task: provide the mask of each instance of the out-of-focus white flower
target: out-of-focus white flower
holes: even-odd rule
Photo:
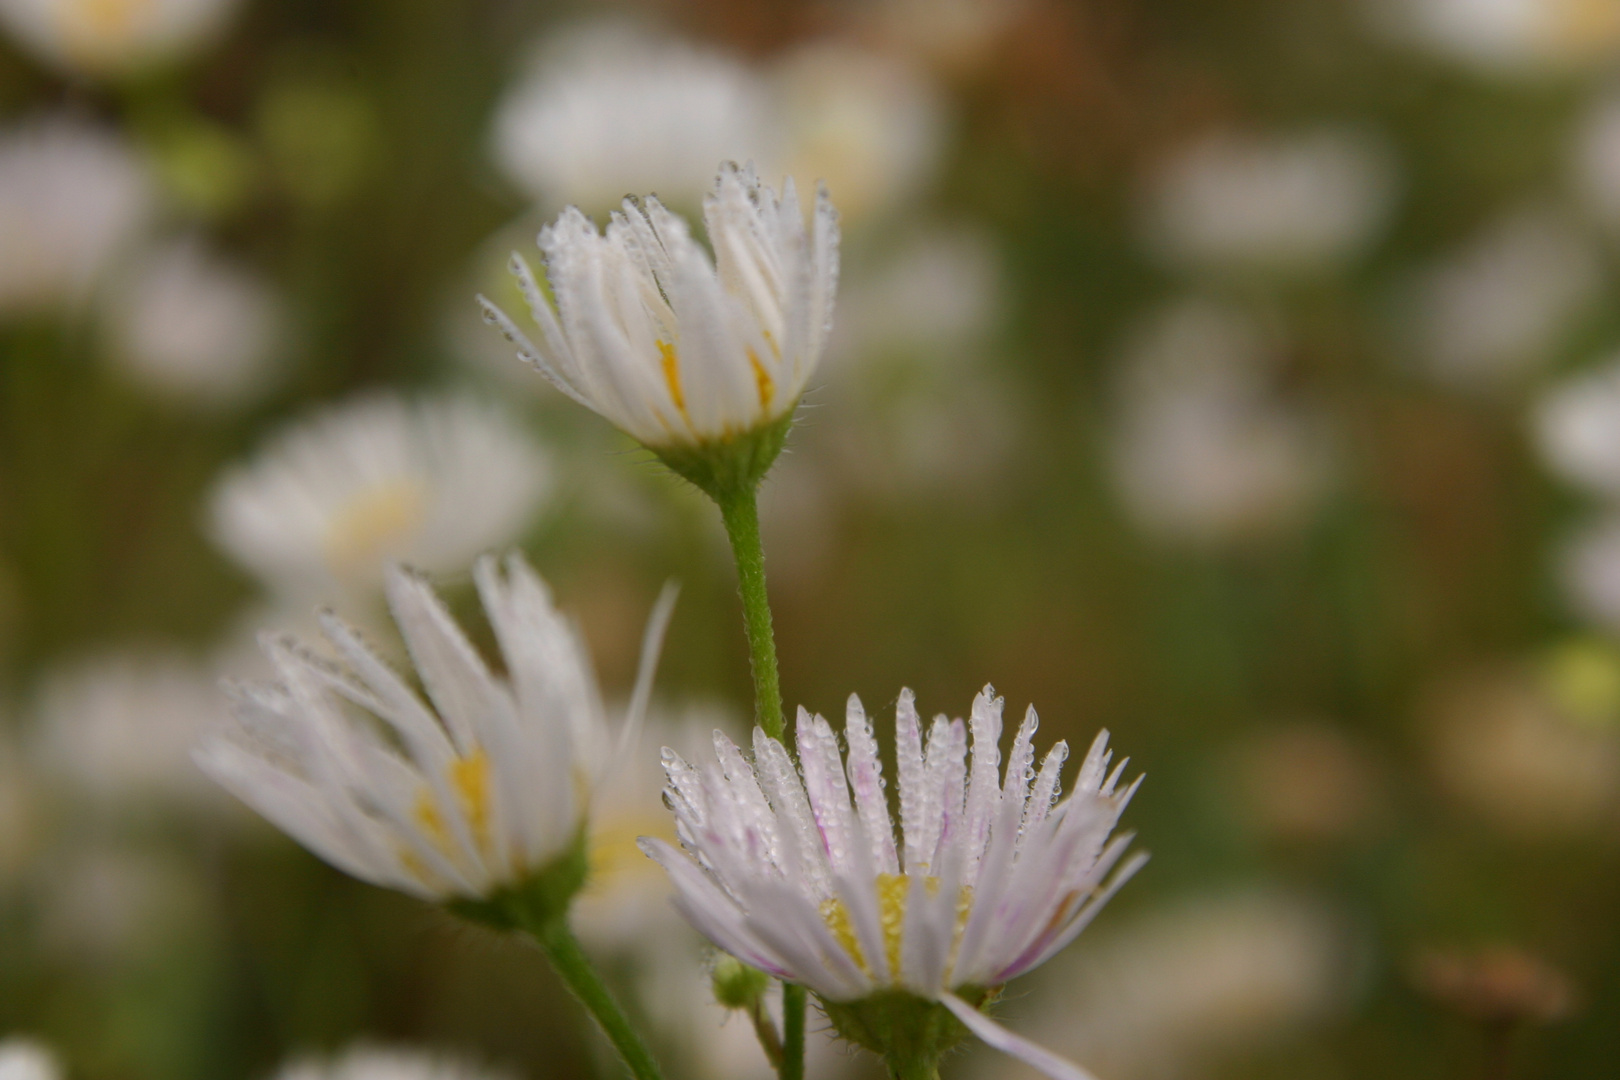
[[[1548,693],[1523,671],[1497,669],[1454,680],[1433,693],[1426,707],[1431,763],[1443,791],[1508,834],[1531,840],[1603,827],[1620,803],[1620,741],[1613,732],[1578,720],[1562,712]]]
[[[774,71],[783,144],[780,169],[788,175],[816,179],[836,195],[841,212],[853,220],[865,219],[897,205],[930,179],[940,160],[945,130],[943,106],[935,89],[919,72],[890,56],[831,41],[805,46],[783,58]]]
[[[1541,453],[1552,471],[1565,480],[1607,497],[1620,497],[1620,359],[1568,379],[1546,395],[1536,408],[1534,428]]]
[[[36,310],[77,300],[116,255],[146,224],[154,208],[154,188],[146,169],[133,152],[116,134],[78,120],[58,117],[33,120],[0,133],[0,314]]]
[[[266,385],[268,361],[281,340],[282,305],[265,281],[249,270],[206,251],[195,238],[155,248],[133,263],[109,292],[106,316],[112,354],[131,375],[161,394],[202,406],[227,406],[241,402]]]
[[[844,359],[870,359],[874,353],[899,352],[922,357],[932,364],[957,357],[983,340],[1001,312],[1004,289],[1000,261],[990,238],[975,230],[942,225],[925,231],[907,240],[900,249],[878,264],[850,270],[839,322],[829,347],[829,363]]]
[[[507,677],[492,674],[426,581],[410,571],[393,568],[386,579],[389,603],[431,707],[335,615],[324,615],[323,628],[349,669],[319,658],[291,640],[266,637],[263,646],[277,669],[278,681],[232,688],[233,725],[212,735],[197,753],[198,764],[222,785],[329,863],[364,880],[429,899],[487,899],[544,872],[576,845],[595,788],[610,760],[606,722],[586,650],[574,627],[554,609],[546,586],[521,558],[513,554],[502,569],[487,555],[474,568],[474,580],[501,650]],[[655,617],[648,655],[654,654],[668,604]],[[643,701],[650,670],[645,659],[636,697]]]
[[[240,0],[0,0],[0,21],[13,38],[54,67],[96,76],[120,75],[174,60],[206,43],[221,31]]]
[[[1546,362],[1571,324],[1600,293],[1601,263],[1589,240],[1555,213],[1532,207],[1502,220],[1446,261],[1427,272],[1413,290],[1413,334],[1431,372],[1439,380],[1461,386],[1495,387],[1510,382]]]
[[[198,738],[222,708],[225,700],[211,672],[173,653],[130,653],[104,655],[51,671],[42,684],[33,717],[34,754],[47,773],[69,784],[75,800],[127,809],[137,805],[205,801],[217,791],[196,768],[190,753]]]
[[[94,841],[65,845],[43,856],[32,886],[37,890],[40,943],[62,958],[95,963],[120,962],[170,949],[179,936],[194,941],[203,933],[211,913],[206,887],[199,881],[197,863],[180,858],[167,857],[134,845]]]
[[[1044,962],[1070,942],[1144,859],[1137,855],[1108,880],[1130,837],[1108,838],[1135,787],[1115,792],[1124,762],[1110,774],[1105,732],[1097,738],[1068,799],[1056,798],[1067,746],[1060,741],[1035,772],[1035,712],[1029,710],[1013,744],[1004,784],[998,772],[1003,701],[987,688],[972,707],[973,754],[968,763],[968,726],[936,717],[925,744],[911,692],[899,695],[896,738],[901,837],[895,837],[871,725],[857,697],[848,699],[847,767],[831,725],[800,708],[797,724],[798,768],[782,744],[755,728],[753,764],[722,732],[714,735],[718,762],[699,769],[666,750],[667,793],[684,853],[665,841],[647,838],[642,847],[670,873],[680,911],[713,943],[744,962],[813,991],[844,1036],[871,1044],[861,1009],[892,991],[946,1007],[973,1034],[1059,1078],[1085,1075],[1001,1027],[957,995],[1005,983]],[[929,1036],[909,1030],[897,1036],[925,1044]]]
[[[543,44],[528,75],[509,90],[499,107],[494,124],[494,152],[500,167],[517,186],[547,206],[576,205],[588,211],[606,211],[630,193],[655,192],[669,205],[695,208],[709,189],[716,163],[725,160],[772,162],[776,157],[768,86],[758,73],[723,52],[665,39],[621,24],[580,27]]]
[[[1612,229],[1620,230],[1620,89],[1612,88],[1596,101],[1576,130],[1572,158],[1574,179],[1577,190],[1587,205],[1603,223]]]
[[[1328,128],[1296,135],[1267,138],[1225,133],[1200,138],[1173,155],[1149,182],[1145,226],[1149,244],[1168,262],[1187,267],[1300,271],[1343,262],[1370,245],[1388,220],[1395,195],[1397,169],[1385,143],[1366,133]]]
[[[1307,900],[1271,891],[1204,896],[1140,918],[1053,966],[1041,978],[1059,993],[1031,1016],[1031,1029],[1057,1049],[1088,1061],[1101,1077],[1136,1080],[1202,1075],[1212,1059],[1273,1040],[1332,1015],[1348,999],[1353,955],[1344,929],[1332,913]],[[1011,1064],[993,1074],[1005,1080],[1034,1075],[1030,1070]]]
[[[1114,476],[1127,510],[1142,528],[1163,536],[1201,543],[1224,542],[1277,530],[1298,520],[1326,483],[1330,453],[1324,426],[1307,412],[1290,410],[1269,391],[1263,369],[1267,345],[1259,328],[1240,314],[1206,301],[1184,301],[1158,316],[1128,349],[1120,379],[1112,456]]]
[[[215,484],[210,503],[211,534],[227,553],[278,591],[298,597],[334,590],[371,590],[380,584],[385,564],[397,559],[436,573],[456,570],[480,552],[512,541],[534,514],[551,484],[549,460],[532,438],[499,408],[466,398],[437,398],[411,403],[391,397],[377,397],[326,409],[274,436],[252,461],[232,468]]]
[[[55,1057],[43,1044],[21,1037],[10,1037],[0,1042],[0,1080],[57,1080],[62,1074]]]
[[[275,1073],[275,1080],[506,1080],[510,1073],[498,1071],[457,1058],[421,1050],[360,1045],[330,1059],[297,1061]]]
[[[1393,39],[1405,41],[1488,74],[1512,77],[1568,72],[1598,63],[1620,51],[1620,7],[1605,0],[1371,0],[1370,9],[1376,24]]]
[[[830,324],[838,267],[838,217],[824,191],[819,194],[809,232],[790,179],[780,198],[750,170],[726,166],[705,202],[705,227],[716,254],[713,261],[678,218],[655,199],[627,200],[604,234],[573,207],[539,234],[555,309],[520,256],[512,266],[543,336],[534,344],[501,311],[481,298],[488,316],[519,347],[521,356],[570,397],[602,415],[648,447],[660,450],[712,445],[760,430],[792,411],[822,355]]]

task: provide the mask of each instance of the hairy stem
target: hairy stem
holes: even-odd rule
[[[784,739],[784,722],[776,652],[766,585],[763,548],[761,542],[755,490],[752,486],[744,486],[717,500],[734,555],[742,600],[756,700],[756,719],[767,735],[779,740]]]
[[[803,986],[785,983],[783,987],[783,1061],[779,1072],[780,1080],[804,1080],[805,1031],[807,994]]]
[[[610,1041],[636,1080],[662,1080],[659,1068],[645,1045],[632,1027],[619,1004],[598,974],[565,921],[557,919],[530,931],[546,955],[555,971],[590,1014]]]

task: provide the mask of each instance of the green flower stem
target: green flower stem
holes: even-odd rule
[[[780,1080],[804,1080],[805,1031],[807,995],[804,986],[784,983],[783,988],[783,1037],[784,1048],[783,1064],[779,1072]]]
[[[565,920],[556,919],[530,931],[546,955],[555,971],[595,1020],[612,1043],[636,1080],[661,1080],[661,1073],[650,1053],[630,1024],[623,1011],[592,965]]]
[[[767,592],[755,488],[752,484],[738,486],[717,499],[734,554],[743,606],[756,700],[756,720],[770,738],[784,739],[784,722],[776,651]]]

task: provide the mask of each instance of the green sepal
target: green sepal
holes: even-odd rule
[[[891,1077],[901,1080],[920,1080],[936,1076],[938,1064],[943,1056],[969,1036],[969,1030],[942,1004],[902,990],[883,990],[853,1002],[835,1002],[818,999],[823,1010],[841,1037],[882,1056]],[[955,995],[977,1008],[983,1008],[999,998],[1000,988],[968,987],[957,988]]]
[[[795,409],[790,409],[779,418],[763,426],[747,432],[694,445],[654,446],[647,447],[672,471],[692,483],[718,502],[722,502],[740,493],[753,491],[780,454],[793,421]]]
[[[588,855],[585,835],[582,829],[568,850],[538,870],[484,898],[457,898],[447,902],[446,907],[454,914],[500,931],[532,930],[565,920],[572,900],[584,886],[588,872]]]

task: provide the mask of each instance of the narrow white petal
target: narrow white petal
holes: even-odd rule
[[[1078,1066],[1003,1027],[987,1016],[952,994],[946,993],[940,1000],[975,1036],[988,1045],[1029,1065],[1053,1080],[1096,1080],[1092,1075]]]
[[[926,781],[920,724],[913,693],[908,689],[902,689],[896,708],[896,744],[897,772],[905,870],[908,874],[921,872],[932,852],[924,853]]]
[[[860,823],[871,845],[871,858],[877,873],[897,874],[899,870],[891,821],[885,794],[877,743],[873,735],[870,722],[857,696],[852,694],[848,700],[846,719],[846,739],[848,746],[847,772]]]

